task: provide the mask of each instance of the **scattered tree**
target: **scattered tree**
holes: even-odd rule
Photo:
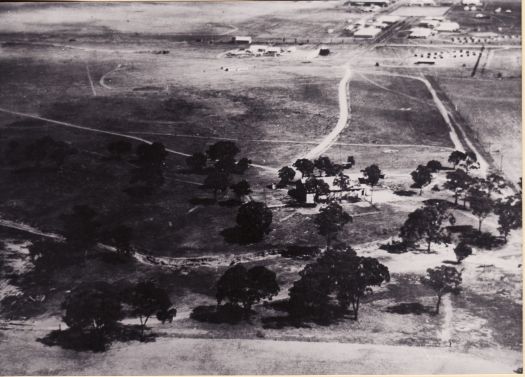
[[[373,196],[374,186],[376,186],[381,178],[382,178],[382,173],[380,169],[377,164],[372,164],[364,169],[363,171],[364,175],[367,179],[368,185],[372,186],[371,187],[371,205],[373,202]]]
[[[202,172],[203,170],[206,166],[207,162],[207,158],[206,154],[199,152],[195,152],[197,153],[194,153],[190,156],[186,158],[186,163],[189,168],[193,171],[198,172]]]
[[[203,184],[203,188],[205,188],[213,190],[214,197],[214,201],[217,201],[217,195],[219,191],[224,192],[226,191],[229,185],[229,176],[227,173],[221,172],[215,169],[208,174],[208,175],[205,179]]]
[[[472,179],[464,170],[460,169],[455,169],[457,170],[451,172],[447,172],[446,176],[447,180],[444,184],[444,188],[448,189],[454,193],[455,203],[457,206],[459,197],[460,197],[461,193],[465,192],[470,187],[472,183]]]
[[[448,242],[449,237],[445,230],[443,223],[446,220],[450,221],[455,218],[452,215],[448,214],[446,209],[443,205],[435,204],[422,207],[409,214],[407,219],[400,230],[400,236],[407,245],[411,245],[420,240],[424,240],[427,244],[427,252],[431,252],[431,244],[434,242],[439,244]]]
[[[251,194],[252,192],[250,185],[246,180],[242,180],[237,183],[230,186],[230,187],[237,197],[242,201],[244,197],[245,197]]]
[[[425,166],[421,165],[419,165],[416,170],[411,173],[411,176],[414,182],[414,187],[419,188],[420,190],[419,195],[422,195],[422,191],[423,187],[431,183],[432,177],[432,173],[431,169]]]
[[[146,324],[151,316],[156,315],[157,317],[169,319],[176,315],[176,310],[172,308],[172,304],[168,294],[164,288],[160,287],[152,280],[145,280],[137,283],[133,288],[129,290],[125,296],[125,302],[131,306],[132,313],[139,318],[141,326],[141,336],[143,337]]]
[[[319,156],[314,162],[314,166],[319,172],[319,176],[321,176],[328,171],[332,169],[333,164],[329,157],[325,156]]]
[[[522,203],[520,194],[519,194],[515,196],[510,196],[503,199],[499,199],[496,203],[494,208],[494,212],[498,215],[498,230],[500,234],[504,237],[505,243],[511,230],[521,228],[522,224]]]
[[[494,207],[493,203],[488,194],[476,188],[469,190],[468,197],[469,202],[472,213],[478,218],[479,224],[478,231],[482,232],[481,231],[482,221],[492,212]]]
[[[472,249],[467,243],[463,242],[459,242],[457,246],[455,247],[454,252],[456,256],[458,263],[460,263],[466,258],[472,254]]]
[[[462,280],[461,273],[451,266],[442,265],[433,269],[431,268],[427,269],[427,275],[421,278],[421,282],[425,285],[433,289],[436,293],[438,298],[435,311],[438,315],[442,297],[445,293],[452,293],[456,294],[459,293]]]
[[[343,230],[344,226],[348,223],[352,221],[352,217],[347,213],[343,209],[338,203],[332,202],[325,207],[320,209],[319,213],[316,217],[314,221],[318,228],[319,233],[326,238],[327,246],[328,251],[330,248],[331,242],[337,238],[337,233]]]
[[[239,209],[236,220],[241,232],[243,232],[246,237],[254,241],[259,241],[266,234],[270,233],[270,226],[272,222],[272,212],[264,203],[252,201],[242,205]]]
[[[118,296],[110,285],[104,282],[96,282],[98,283],[85,284],[81,285],[74,289],[66,296],[65,300],[62,304],[62,309],[66,311],[62,320],[71,328],[77,330],[94,330],[102,334],[116,325],[118,321],[123,318],[122,306]]]
[[[307,159],[298,159],[293,165],[297,170],[301,172],[303,177],[308,177],[313,174],[314,168],[314,163],[311,161]]]
[[[235,305],[241,304],[247,318],[254,303],[259,302],[264,299],[270,300],[278,293],[280,289],[276,279],[276,274],[272,271],[263,266],[257,266],[253,267],[248,270],[241,264],[236,265],[226,270],[217,283],[217,291],[216,296],[218,305],[221,305],[222,301],[226,300]]]
[[[240,150],[234,142],[230,141],[220,141],[210,146],[209,146],[206,152],[210,160],[215,161],[222,160],[230,158],[234,158],[240,151]]]
[[[432,171],[430,172],[436,172],[442,169],[443,167],[440,161],[435,160],[431,160],[427,163],[426,167]]]
[[[290,167],[286,166],[285,166],[278,171],[278,175],[280,179],[279,185],[281,186],[285,186],[291,183],[293,180],[296,174],[294,169]]]
[[[454,169],[456,169],[457,165],[458,165],[467,158],[467,155],[463,152],[456,150],[449,155],[448,162],[453,164]]]

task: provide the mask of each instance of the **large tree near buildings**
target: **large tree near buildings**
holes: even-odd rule
[[[216,284],[217,289],[216,294],[217,304],[220,305],[225,299],[234,305],[241,305],[247,318],[248,318],[253,304],[265,299],[270,300],[278,293],[280,289],[274,272],[263,266],[255,266],[248,269],[241,264],[237,264],[225,271]]]
[[[217,201],[217,195],[219,191],[224,192],[227,190],[230,181],[228,173],[222,172],[215,169],[209,173],[205,179],[203,184],[203,188],[210,189],[213,191],[214,201]]]
[[[313,174],[314,168],[314,163],[310,160],[306,159],[302,158],[304,159],[299,159],[292,165],[299,171],[300,171],[303,177],[308,177]]]
[[[323,172],[325,174],[332,169],[333,164],[329,157],[325,156],[321,156],[314,160],[314,167],[318,170],[319,174],[319,176],[323,176]]]
[[[350,248],[331,250],[325,253],[314,263],[307,265],[300,273],[301,279],[296,281],[290,291],[289,309],[291,316],[297,318],[312,317],[327,321],[334,315],[330,305],[333,296],[336,300],[341,312],[345,312],[351,305],[355,319],[357,321],[361,299],[372,292],[371,287],[378,286],[390,280],[389,269],[374,258],[356,256],[355,252]]]
[[[317,226],[319,234],[326,238],[327,246],[327,250],[329,250],[332,242],[337,238],[337,234],[343,229],[346,224],[352,221],[352,217],[346,212],[343,209],[339,203],[331,202],[325,207],[320,209],[319,214],[315,217],[314,221]]]
[[[431,169],[426,166],[422,165],[419,165],[416,170],[414,170],[411,174],[411,176],[414,182],[415,187],[420,189],[419,195],[422,195],[422,191],[423,187],[428,185],[431,183],[432,177],[432,173]]]
[[[427,252],[431,253],[431,243],[444,243],[448,242],[449,236],[445,230],[444,223],[446,221],[454,221],[452,215],[447,212],[445,206],[438,204],[433,204],[417,209],[408,215],[407,219],[400,230],[400,236],[407,245],[412,245],[421,240],[425,241],[427,244]]]
[[[264,235],[269,233],[272,220],[272,211],[262,202],[251,201],[251,202],[241,205],[237,213],[236,221],[241,231],[245,237],[254,241],[258,241],[262,239]]]
[[[427,269],[427,275],[421,278],[421,282],[435,291],[438,297],[435,310],[436,314],[438,314],[442,298],[442,296],[448,293],[452,293],[456,294],[460,292],[462,280],[461,272],[460,272],[451,266],[442,265],[438,267]]]
[[[328,184],[321,179],[319,179],[315,177],[310,177],[305,181],[304,185],[306,192],[315,194],[315,201],[318,201],[320,195],[328,195],[330,192],[330,188]]]
[[[486,192],[482,191],[477,188],[474,188],[468,191],[468,199],[470,204],[470,208],[472,212],[478,219],[478,231],[482,232],[481,230],[482,223],[486,218],[494,209],[494,204]]]
[[[279,185],[281,186],[285,186],[291,183],[292,183],[296,173],[294,169],[288,166],[285,166],[278,171],[278,175],[280,179]]]
[[[502,190],[506,187],[506,183],[505,179],[501,176],[494,173],[489,173],[486,178],[477,178],[473,179],[473,184],[476,189],[483,192],[486,192],[489,198],[492,197],[493,193],[501,194]]]
[[[373,204],[373,196],[374,188],[378,183],[382,176],[382,173],[380,169],[377,164],[372,164],[364,169],[363,172],[366,179],[371,188],[371,198],[370,203]]]

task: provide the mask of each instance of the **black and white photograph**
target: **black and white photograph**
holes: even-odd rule
[[[0,2],[0,375],[378,375],[523,374],[522,135],[522,41],[520,0],[393,0],[53,2]]]

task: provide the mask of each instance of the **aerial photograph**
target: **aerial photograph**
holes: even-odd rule
[[[521,1],[515,0],[319,0],[315,1],[45,2],[0,2],[0,375],[144,375],[523,374],[522,247],[522,68]]]

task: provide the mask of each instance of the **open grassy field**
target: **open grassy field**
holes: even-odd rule
[[[460,112],[464,114],[486,148],[492,155],[497,164],[497,168],[501,167],[511,180],[517,181],[522,173],[521,163],[522,159],[521,140],[521,81],[511,79],[492,81],[475,80],[441,79],[441,84],[454,103],[458,106]]]

